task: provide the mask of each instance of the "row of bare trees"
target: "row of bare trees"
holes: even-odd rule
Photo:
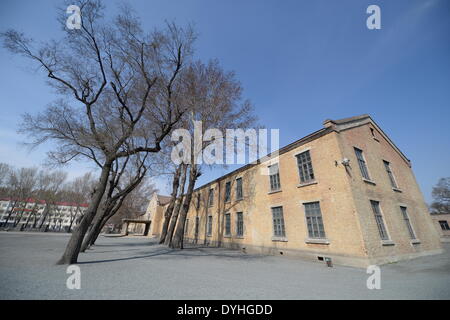
[[[92,186],[94,179],[92,173],[87,173],[70,181],[67,181],[67,173],[61,170],[52,171],[40,169],[36,167],[28,167],[16,168],[4,163],[0,163],[0,198],[4,198],[9,200],[9,204],[7,208],[1,208],[5,211],[3,214],[2,225],[7,226],[12,222],[13,228],[17,226],[27,211],[27,217],[23,228],[36,228],[40,229],[45,225],[61,225],[62,220],[65,216],[60,210],[59,202],[71,202],[73,205],[69,213],[70,219],[69,232],[76,221],[76,219],[82,216],[81,206],[89,202],[92,191]],[[42,215],[38,215],[39,204],[44,204],[44,209]],[[32,208],[28,210],[27,206],[33,203]]]
[[[215,59],[207,64],[196,62],[191,65],[188,71],[188,104],[190,112],[188,116],[184,118],[183,128],[187,130],[194,136],[194,123],[201,123],[201,134],[204,138],[196,148],[197,141],[190,140],[191,158],[189,162],[180,164],[174,168],[171,198],[164,215],[164,220],[160,239],[160,243],[164,243],[172,248],[182,248],[187,215],[193,199],[193,194],[198,177],[202,175],[202,171],[209,165],[204,161],[197,161],[206,149],[212,147],[217,139],[228,129],[248,128],[255,125],[256,119],[253,114],[250,102],[242,99],[242,86],[236,79],[234,73],[224,71]],[[215,132],[211,130],[216,130],[216,135],[207,136],[206,132]],[[222,150],[214,150],[213,157],[218,152],[225,152]]]
[[[181,249],[184,224],[196,181],[202,169],[192,161],[197,155],[193,153],[190,159],[178,167],[170,161],[169,156],[173,143],[169,138],[174,129],[183,128],[193,132],[193,121],[203,121],[203,130],[214,127],[218,129],[239,127],[251,124],[253,120],[250,102],[242,100],[242,88],[233,73],[223,71],[216,60],[206,64],[195,60],[193,47],[196,36],[192,26],[180,27],[172,22],[148,32],[143,30],[140,20],[129,6],[122,6],[118,15],[109,21],[103,16],[104,6],[100,0],[79,0],[74,2],[81,10],[81,29],[70,30],[65,28],[66,14],[62,11],[59,21],[63,26],[64,37],[39,45],[16,30],[8,30],[2,33],[3,46],[12,53],[23,56],[43,70],[47,76],[49,85],[54,88],[58,98],[37,114],[24,114],[20,131],[30,137],[32,147],[51,140],[54,146],[49,155],[49,160],[55,164],[65,164],[78,159],[87,160],[98,167],[99,174],[94,186],[88,209],[72,235],[58,264],[76,264],[80,252],[92,245],[105,223],[124,208],[124,204],[133,200],[132,192],[140,187],[145,177],[167,167],[179,172],[182,180],[172,193],[171,206],[175,208],[171,235],[167,237],[169,246]],[[206,141],[201,148],[208,147]],[[178,200],[178,205],[172,204]]]
[[[430,206],[430,209],[433,214],[446,214],[450,213],[450,177],[447,177],[439,179],[438,183],[434,186],[432,190],[432,194],[433,200]]]

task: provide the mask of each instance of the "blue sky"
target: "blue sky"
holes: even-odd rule
[[[235,71],[245,90],[244,95],[254,103],[261,124],[269,128],[280,128],[280,144],[285,145],[322,127],[323,120],[329,118],[336,119],[367,113],[374,119],[411,160],[415,174],[427,201],[431,201],[431,189],[440,177],[450,176],[450,132],[448,123],[450,118],[450,3],[446,0],[407,0],[387,1],[343,0],[339,1],[257,0],[138,0],[130,2],[139,14],[146,29],[161,24],[167,19],[182,24],[194,22],[199,35],[195,52],[200,59],[218,58],[224,68]],[[45,76],[25,61],[0,49],[0,121],[0,161],[19,166],[39,165],[43,162],[48,145],[29,152],[18,144],[23,138],[15,133],[22,112],[38,112],[56,97],[45,83]],[[0,5],[0,30],[14,27],[40,41],[59,36],[60,28],[55,19],[55,8],[63,6],[63,1],[1,0]],[[366,9],[371,3],[381,7],[381,30],[368,30],[366,26]],[[216,168],[206,172],[200,179],[199,184],[205,183],[230,169]],[[67,169],[73,177],[93,168],[84,163],[74,163]],[[108,1],[107,14],[114,12],[117,1]],[[167,185],[162,179],[157,184],[164,191]]]

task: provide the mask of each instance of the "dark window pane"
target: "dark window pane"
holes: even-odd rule
[[[299,171],[300,181],[302,183],[308,182],[314,180],[314,174],[309,150],[308,150],[296,156],[297,158],[298,167]]]

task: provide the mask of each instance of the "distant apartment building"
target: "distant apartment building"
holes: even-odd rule
[[[52,231],[67,231],[71,228],[75,227],[79,222],[89,204],[80,204],[68,202],[59,202],[48,204],[43,200],[29,199],[24,200],[10,199],[0,199],[0,226],[3,228],[23,230],[24,229],[32,229],[43,228]]]
[[[325,120],[323,128],[280,149],[279,156],[268,156],[225,175],[195,190],[185,227],[186,241],[207,245],[222,246],[240,249],[244,251],[278,255],[294,255],[317,260],[332,259],[335,263],[356,266],[387,263],[442,252],[440,240],[412,170],[410,161],[374,121],[367,115],[338,120]],[[165,206],[152,198],[147,211],[151,224],[149,236],[160,236]]]
[[[432,214],[431,217],[437,230],[440,235],[442,243],[443,242],[450,242],[450,213],[446,213],[448,214]]]

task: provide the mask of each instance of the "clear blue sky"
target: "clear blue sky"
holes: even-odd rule
[[[450,0],[399,0],[395,1],[363,0],[320,1],[276,0],[138,0],[130,2],[142,18],[145,28],[160,25],[166,19],[181,23],[194,22],[200,35],[197,45],[197,56],[203,59],[218,58],[225,68],[236,72],[245,89],[245,95],[254,102],[261,124],[269,128],[279,128],[282,146],[321,128],[324,118],[337,119],[367,113],[373,118],[412,161],[414,171],[427,201],[431,200],[431,189],[440,177],[450,176]],[[32,70],[24,60],[11,56],[0,48],[0,121],[0,161],[20,166],[41,164],[45,156],[46,146],[29,153],[17,144],[23,138],[16,134],[19,115],[24,112],[37,112],[56,97],[45,84],[45,76]],[[39,40],[47,40],[58,35],[60,30],[55,19],[55,8],[62,5],[63,1],[1,0],[0,5],[0,30],[16,28]],[[381,6],[382,30],[368,30],[366,26],[366,9],[371,3]],[[199,185],[225,173],[227,169],[218,168],[202,176]],[[87,170],[86,164],[80,163],[67,168],[72,176]],[[114,12],[114,1],[108,1],[108,13]],[[166,184],[159,180],[159,187],[164,190]]]

